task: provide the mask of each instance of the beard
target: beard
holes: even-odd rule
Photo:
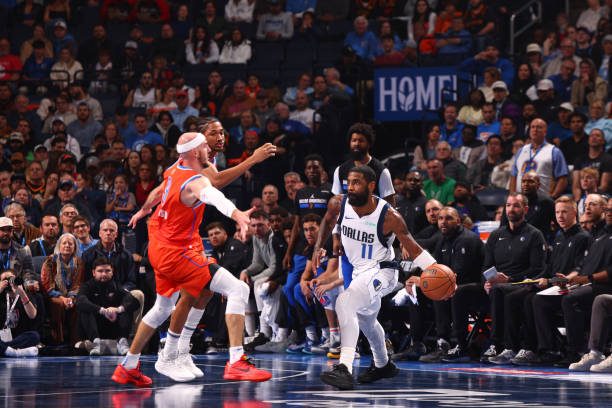
[[[348,193],[348,201],[350,205],[358,207],[364,206],[367,203],[368,199],[368,192],[361,194],[352,193]]]
[[[1,237],[0,239],[0,243],[5,245],[10,243],[11,241],[11,236],[7,236],[5,237]]]
[[[368,153],[360,150],[353,150],[350,152],[351,158],[355,161],[360,161],[364,159],[366,156],[367,154]]]

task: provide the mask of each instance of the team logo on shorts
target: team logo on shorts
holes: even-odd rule
[[[373,285],[376,292],[377,291],[381,289],[382,285],[381,281],[377,280],[379,279],[374,279],[373,281]]]

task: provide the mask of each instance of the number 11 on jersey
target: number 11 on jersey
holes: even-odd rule
[[[362,243],[361,254],[363,259],[372,259],[373,250],[373,246],[372,244],[368,244]]]

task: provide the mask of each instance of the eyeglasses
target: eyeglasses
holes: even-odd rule
[[[81,224],[77,225],[75,225],[71,228],[76,229],[87,228],[87,224]]]

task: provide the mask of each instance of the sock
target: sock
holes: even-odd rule
[[[276,341],[279,342],[287,340],[289,333],[289,329],[285,328],[280,328],[279,326],[278,331]]]
[[[169,329],[167,333],[166,342],[163,351],[165,358],[172,360],[176,359],[178,355],[178,343],[180,335],[175,333],[170,330]]]
[[[241,346],[237,346],[235,347],[231,347],[229,348],[230,360],[229,359],[230,364],[232,364],[239,360],[244,354],[243,347]]]
[[[264,319],[260,316],[259,318],[260,328],[260,333],[264,334],[268,339],[270,339],[272,335],[272,329]]]
[[[128,352],[123,361],[122,364],[126,369],[134,369],[137,367],[141,353],[135,354],[133,354],[128,351]]]
[[[341,352],[339,362],[340,364],[344,364],[347,368],[350,374],[351,372],[352,375],[353,369],[353,363],[355,355],[356,348],[352,347],[341,347]]]
[[[330,340],[331,344],[339,343],[340,341],[340,332],[339,327],[332,327],[328,330],[330,330]]]
[[[254,336],[256,331],[256,326],[255,317],[253,313],[246,313],[245,318],[245,328],[248,336]]]
[[[330,330],[327,326],[326,328],[322,328],[322,338],[329,340],[330,338]]]
[[[270,337],[271,341],[277,341],[279,327],[277,323],[273,323],[269,326],[271,326],[272,332],[272,337]]]
[[[305,328],[307,339],[312,341],[315,342],[318,340],[318,336],[317,333],[316,328],[314,325],[310,325]]]
[[[198,309],[192,307],[189,313],[186,321],[178,341],[178,354],[185,354],[189,353],[190,349],[190,344],[191,338],[199,323],[201,319],[205,309]]]

